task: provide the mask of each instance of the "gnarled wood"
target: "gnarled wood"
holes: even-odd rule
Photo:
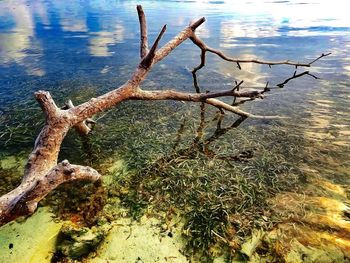
[[[43,199],[46,195],[62,183],[78,180],[86,180],[94,182],[100,178],[100,174],[92,168],[78,165],[71,165],[66,159],[48,171],[44,177],[40,177],[29,180],[25,180],[14,190],[0,198],[0,222],[3,224],[8,222],[20,216],[25,215],[32,214],[37,207],[39,201]]]
[[[83,136],[88,135],[91,131],[91,125],[95,124],[96,123],[93,119],[89,118],[81,122],[76,124],[74,127],[77,133]],[[65,106],[60,109],[62,109],[66,110],[69,109],[74,108],[74,105],[72,101],[70,100],[68,100],[65,105]]]
[[[304,67],[308,67],[320,58],[328,55],[323,55],[309,63],[297,63],[286,61],[278,62],[255,60],[241,60],[228,57],[221,52],[210,48],[195,35],[195,30],[205,21],[204,17],[199,19],[184,29],[164,46],[157,50],[158,45],[167,27],[163,27],[153,45],[148,50],[147,28],[145,16],[141,6],[137,6],[140,25],[140,53],[141,61],[128,81],[121,86],[107,93],[76,106],[70,102],[63,108],[58,108],[48,91],[36,91],[35,96],[45,115],[45,124],[35,142],[34,148],[28,159],[21,184],[17,188],[0,198],[0,226],[20,216],[29,215],[34,212],[39,201],[60,184],[74,180],[85,180],[94,181],[100,178],[98,172],[92,168],[69,164],[67,160],[58,164],[58,155],[63,140],[70,128],[75,127],[81,134],[87,134],[90,130],[86,122],[96,114],[111,108],[126,100],[177,100],[204,103],[217,107],[222,111],[228,111],[238,115],[242,121],[248,117],[259,117],[241,110],[235,106],[240,104],[230,105],[218,99],[222,97],[239,97],[251,100],[262,97],[263,93],[270,90],[267,86],[262,90],[239,91],[242,81],[231,90],[204,93],[200,93],[196,76],[196,72],[205,65],[205,53],[208,51],[216,54],[225,60],[238,63],[255,63],[271,65],[283,64]],[[141,89],[140,85],[154,65],[171,53],[176,47],[189,38],[201,49],[201,63],[192,72],[197,93],[189,93],[172,90],[146,91]],[[295,75],[281,83],[282,86],[292,79],[305,75],[316,77],[308,72]]]

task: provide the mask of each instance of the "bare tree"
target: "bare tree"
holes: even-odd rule
[[[31,214],[36,210],[38,202],[59,185],[66,182],[76,180],[82,180],[97,181],[101,175],[93,168],[70,164],[66,159],[58,164],[58,155],[63,140],[69,130],[73,127],[82,134],[88,134],[90,130],[89,123],[93,122],[90,118],[97,114],[113,107],[126,100],[173,100],[205,103],[218,108],[222,113],[226,111],[236,114],[242,120],[248,117],[259,117],[239,109],[237,105],[263,97],[264,93],[272,89],[266,85],[265,89],[258,90],[240,91],[243,81],[237,83],[233,89],[213,92],[201,92],[198,83],[196,73],[205,66],[206,52],[214,53],[224,60],[235,63],[240,68],[242,63],[252,63],[265,64],[270,66],[283,64],[298,67],[309,67],[315,62],[328,54],[323,54],[309,63],[299,63],[288,61],[266,61],[251,59],[246,60],[229,57],[220,51],[209,47],[196,35],[195,31],[201,24],[205,22],[205,18],[201,18],[192,23],[161,48],[157,49],[159,42],[166,30],[166,25],[164,25],[152,46],[149,49],[147,33],[146,19],[141,6],[137,6],[140,26],[140,62],[129,80],[121,86],[107,93],[76,106],[75,107],[71,101],[61,108],[56,105],[49,92],[43,91],[35,92],[35,96],[45,115],[45,124],[35,142],[34,148],[30,155],[26,164],[22,181],[18,187],[0,198],[0,226],[21,216]],[[192,71],[195,93],[180,92],[172,89],[151,91],[143,90],[140,85],[154,65],[166,57],[178,46],[188,38],[201,49],[201,63]],[[295,71],[294,75],[277,86],[282,88],[289,80],[306,75],[318,78],[307,71],[299,74]],[[224,97],[234,97],[232,105],[218,99]],[[238,103],[236,98],[242,98]]]

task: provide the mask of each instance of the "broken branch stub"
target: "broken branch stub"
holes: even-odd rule
[[[272,90],[266,87],[262,90],[242,91],[242,81],[230,90],[201,93],[196,74],[205,64],[206,52],[214,53],[224,60],[236,63],[254,63],[270,65],[292,65],[298,67],[310,67],[313,63],[330,54],[324,54],[309,63],[296,63],[288,61],[281,61],[277,62],[252,59],[246,60],[231,58],[220,51],[209,47],[194,32],[205,21],[205,17],[198,19],[180,32],[162,47],[158,49],[159,42],[166,30],[166,26],[163,27],[151,48],[148,47],[147,27],[146,20],[142,7],[138,4],[137,9],[140,27],[140,62],[131,76],[122,86],[79,105],[75,106],[70,100],[64,108],[57,107],[49,92],[43,91],[36,92],[35,96],[45,115],[45,124],[38,136],[33,149],[28,158],[21,184],[10,192],[0,197],[0,226],[18,217],[32,214],[35,210],[39,201],[43,199],[47,194],[61,184],[75,180],[82,180],[95,181],[100,178],[100,174],[92,168],[70,164],[66,161],[58,162],[58,155],[63,140],[70,129],[74,127],[80,134],[88,134],[90,130],[89,123],[94,122],[90,119],[96,114],[107,110],[126,100],[176,100],[209,104],[218,108],[221,112],[228,111],[240,116],[240,123],[248,117],[259,117],[237,108],[238,103],[231,105],[219,99],[225,97],[242,98],[251,101],[262,96],[263,93]],[[194,86],[197,93],[192,93],[170,90],[149,91],[141,89],[141,84],[155,64],[162,60],[187,39],[191,39],[193,43],[201,49],[201,62],[192,72]],[[291,80],[304,75],[315,76],[309,73],[295,74],[280,84],[284,85]]]

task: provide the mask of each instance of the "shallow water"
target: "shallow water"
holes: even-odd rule
[[[347,81],[350,72],[349,57],[349,19],[340,2],[328,1],[260,1],[256,3],[245,1],[237,3],[230,1],[142,1],[149,22],[150,40],[155,37],[162,24],[167,24],[168,28],[163,43],[185,27],[192,19],[205,16],[208,20],[199,30],[199,35],[212,46],[221,49],[230,55],[235,56],[276,60],[288,59],[298,61],[308,61],[324,52],[332,52],[332,55],[318,62],[311,71],[323,80],[316,81],[307,77],[294,81],[286,90],[274,92],[263,103],[253,103],[247,107],[251,112],[283,115],[293,118],[292,123],[297,123],[295,129],[301,129],[309,137],[316,140],[326,140],[333,144],[349,146],[349,85]],[[46,1],[2,1],[0,11],[0,72],[1,76],[0,105],[2,125],[1,130],[1,151],[11,150],[9,135],[5,128],[12,125],[14,112],[36,108],[31,94],[40,88],[51,91],[57,100],[71,98],[76,101],[80,101],[119,85],[129,77],[138,61],[138,25],[135,10],[136,2],[124,1],[82,1],[78,2]],[[231,85],[236,80],[245,79],[247,86],[264,86],[267,80],[274,84],[293,73],[293,68],[283,66],[270,69],[266,66],[243,65],[243,71],[239,71],[230,64],[210,56],[208,66],[200,77],[203,88],[217,89]],[[191,43],[187,42],[154,69],[144,86],[159,87],[167,86],[182,89],[192,89],[189,71],[198,61],[198,51]],[[19,142],[16,147],[24,147]]]
[[[207,20],[197,32],[210,46],[220,49],[231,56],[272,60],[310,61],[323,53],[333,53],[316,63],[309,70],[321,79],[316,80],[308,76],[292,81],[283,89],[273,90],[263,100],[243,105],[245,110],[258,115],[283,116],[287,119],[258,120],[248,119],[243,123],[240,132],[259,135],[262,131],[280,129],[292,136],[303,138],[304,162],[298,161],[328,180],[342,184],[346,189],[349,183],[350,123],[350,19],[342,1],[174,1],[0,1],[0,150],[2,175],[15,174],[16,179],[5,178],[1,192],[5,192],[18,183],[24,158],[30,151],[43,120],[41,112],[32,95],[34,91],[41,89],[50,91],[58,104],[62,105],[65,100],[70,99],[77,104],[120,85],[129,78],[138,62],[139,40],[136,4],[142,4],[146,14],[151,42],[155,38],[163,24],[168,24],[162,45],[194,19],[204,15]],[[82,144],[79,138],[73,134],[69,134],[62,147],[61,158],[68,158],[71,162],[102,166],[108,157],[115,156],[132,159],[130,166],[138,170],[137,161],[143,164],[150,162],[167,153],[175,145],[177,131],[185,119],[188,127],[182,139],[193,137],[199,117],[199,107],[170,102],[158,103],[145,103],[133,102],[120,105],[106,115],[96,116],[99,120],[93,139]],[[215,90],[232,87],[235,81],[245,80],[245,87],[264,87],[267,80],[272,86],[293,75],[294,67],[242,64],[242,70],[209,54],[207,65],[198,75],[202,89]],[[152,89],[167,87],[193,91],[190,70],[199,63],[199,50],[188,40],[152,70],[142,87]],[[232,133],[223,136],[223,145],[216,143],[215,149],[229,152]],[[257,140],[267,139],[267,144],[284,139],[258,135]],[[216,125],[211,125],[206,134],[214,131]],[[290,143],[299,143],[292,140],[286,139]],[[208,118],[216,114],[210,112]]]

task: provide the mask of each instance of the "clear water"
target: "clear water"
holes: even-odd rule
[[[49,90],[59,105],[69,98],[76,104],[119,86],[129,78],[139,61],[139,27],[135,4],[142,4],[147,16],[150,41],[155,38],[163,24],[167,24],[167,31],[161,44],[169,40],[192,20],[205,15],[207,20],[197,32],[211,47],[220,49],[231,56],[277,60],[309,61],[324,53],[331,52],[332,54],[314,64],[310,71],[321,79],[316,80],[307,76],[289,83],[284,89],[272,91],[264,100],[244,105],[245,110],[258,115],[281,115],[289,118],[268,121],[246,120],[244,127],[252,126],[270,128],[275,125],[307,140],[316,148],[310,152],[313,159],[320,158],[324,170],[318,169],[319,162],[312,167],[329,178],[347,184],[350,166],[349,162],[350,144],[350,20],[345,2],[340,0],[302,1],[151,1],[7,1],[0,1],[0,150],[2,156],[20,153],[24,155],[29,153],[39,129],[43,121],[40,110],[32,95],[37,89]],[[172,117],[174,112],[180,109],[183,115],[192,110],[179,103],[166,102],[158,104],[139,103],[136,112],[129,103],[121,105],[109,115],[101,115],[94,157],[85,156],[83,161],[80,155],[84,150],[71,151],[72,146],[79,148],[81,144],[74,135],[69,135],[62,149],[62,157],[78,162],[93,164],[99,157],[123,150],[139,153],[142,147],[137,147],[138,138],[148,139],[148,148],[152,148],[153,142],[168,144],[156,132],[170,133],[168,138],[175,135],[181,121]],[[267,80],[273,85],[293,74],[295,68],[286,66],[267,66],[244,64],[241,71],[231,64],[209,55],[207,67],[198,74],[202,89],[218,90],[232,86],[235,81],[245,79],[245,86],[264,86]],[[187,41],[155,67],[142,87],[151,89],[167,87],[193,91],[190,70],[199,63],[199,51],[191,42]],[[126,143],[131,137],[134,142],[132,146]],[[315,152],[322,153],[318,158]]]
[[[349,85],[347,81],[349,76],[349,19],[343,2],[325,1],[239,1],[142,1],[148,19],[150,40],[154,39],[162,24],[168,24],[168,30],[164,38],[163,43],[171,38],[192,20],[204,15],[208,20],[199,30],[199,35],[209,44],[224,51],[230,55],[235,56],[276,60],[287,59],[298,61],[307,61],[318,56],[323,52],[332,52],[331,56],[317,63],[311,70],[323,80],[317,81],[306,77],[293,83],[285,90],[274,93],[266,101],[249,105],[249,110],[255,113],[267,113],[271,115],[286,115],[293,118],[293,122],[309,136],[314,139],[329,139],[330,143],[349,146]],[[78,91],[83,87],[90,87],[89,91],[98,94],[117,86],[127,80],[138,62],[138,23],[134,1],[0,1],[0,114],[2,122],[2,133],[15,111],[36,107],[32,94],[36,90],[43,89],[51,91],[54,95],[66,98],[76,96],[85,97]],[[276,83],[293,72],[292,68],[280,66],[270,69],[266,66],[244,65],[242,71],[238,71],[233,65],[211,57],[201,77],[203,88],[218,89],[230,85],[236,80],[245,79],[247,85],[264,85],[268,79],[272,83]],[[181,89],[192,89],[189,71],[198,61],[199,52],[189,41],[182,46],[155,68],[145,84],[160,87],[168,86]],[[3,151],[7,145],[2,145]]]

